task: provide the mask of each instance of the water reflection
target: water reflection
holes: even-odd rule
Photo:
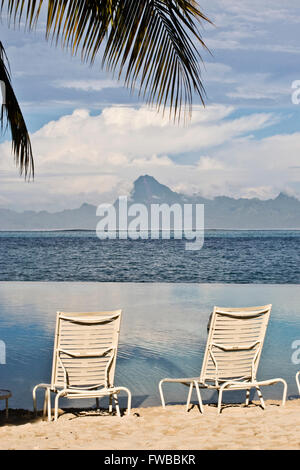
[[[289,396],[297,393],[294,376],[300,366],[291,363],[291,343],[300,337],[300,285],[242,285],[107,283],[0,283],[0,339],[5,341],[7,349],[7,365],[0,365],[0,387],[9,388],[13,391],[12,407],[32,407],[31,392],[33,385],[50,379],[56,310],[75,311],[90,311],[122,308],[124,310],[116,375],[116,384],[127,386],[133,391],[133,406],[159,405],[157,386],[159,380],[164,377],[194,376],[199,374],[207,335],[207,321],[213,306],[245,306],[272,303],[273,308],[259,371],[259,377],[268,378],[280,376],[289,382]],[[183,402],[186,395],[186,388],[173,386],[169,388],[168,397],[171,402]],[[280,388],[269,388],[265,391],[266,397],[280,398]],[[210,400],[211,392],[206,392],[205,398]],[[80,405],[89,404],[81,400]]]

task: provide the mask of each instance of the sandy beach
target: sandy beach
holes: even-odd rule
[[[1,421],[0,430],[0,449],[29,449],[33,450],[58,449],[148,450],[253,449],[300,449],[300,400],[290,400],[285,407],[279,407],[279,402],[273,401],[267,402],[267,408],[263,411],[255,402],[247,408],[237,405],[226,406],[218,417],[215,406],[205,405],[205,413],[201,416],[196,405],[187,414],[183,405],[168,406],[165,411],[159,407],[133,409],[131,416],[116,417],[94,411],[75,412],[61,411],[58,421],[49,423],[39,417],[35,419],[31,413],[11,410],[8,423]]]

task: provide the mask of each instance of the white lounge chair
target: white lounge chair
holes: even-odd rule
[[[260,387],[281,382],[283,386],[282,406],[286,403],[287,385],[283,379],[279,378],[261,381],[257,380],[256,376],[264,340],[272,305],[258,307],[242,308],[223,308],[215,307],[212,315],[206,347],[200,377],[174,379],[170,378],[163,379],[159,384],[159,390],[163,408],[165,408],[165,401],[162,386],[166,382],[183,384],[189,387],[186,409],[189,410],[192,393],[194,388],[196,389],[200,410],[203,414],[203,407],[200,389],[216,389],[218,393],[218,413],[221,413],[222,401],[222,395],[225,390],[246,390],[246,405],[249,405],[250,389],[255,388],[258,394],[262,408],[266,408]]]
[[[54,420],[58,419],[58,410],[59,398],[64,397],[70,399],[95,398],[99,408],[99,399],[105,396],[109,396],[109,411],[112,412],[112,401],[115,401],[117,415],[120,416],[118,397],[119,392],[124,391],[128,394],[127,414],[130,415],[131,403],[131,393],[126,387],[114,387],[114,380],[121,316],[122,310],[107,312],[79,313],[70,313],[58,312],[57,316],[54,346],[51,384],[40,384],[33,388],[34,411],[37,412],[36,397],[37,388],[45,389],[44,417],[48,411],[48,420],[51,421],[51,392],[56,394]]]

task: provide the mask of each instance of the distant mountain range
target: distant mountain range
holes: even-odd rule
[[[189,204],[205,204],[205,228],[214,229],[300,229],[300,201],[283,193],[279,194],[275,199],[263,200],[256,198],[250,199],[242,198],[238,199],[222,196],[212,199],[208,199],[198,196],[187,196],[173,191],[166,186],[161,184],[153,177],[146,175],[138,178],[134,183],[134,187],[129,199],[131,202],[144,204],[148,206],[153,203],[158,204]],[[94,230],[100,218],[96,216],[96,206],[84,203],[80,208],[61,211],[56,213],[27,211],[20,213],[6,209],[0,209],[0,231],[45,230],[82,230],[87,229]]]

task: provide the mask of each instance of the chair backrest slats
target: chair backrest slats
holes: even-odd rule
[[[98,386],[113,387],[119,336],[121,316],[122,310],[105,312],[73,313],[58,312],[57,316],[54,346],[51,388],[62,387],[67,387],[71,388],[82,387],[91,388]]]
[[[215,381],[237,380],[243,378],[243,380],[255,380],[267,327],[272,305],[267,305],[262,307],[236,308],[231,309],[215,307],[212,315],[208,337],[200,377],[200,382]]]

